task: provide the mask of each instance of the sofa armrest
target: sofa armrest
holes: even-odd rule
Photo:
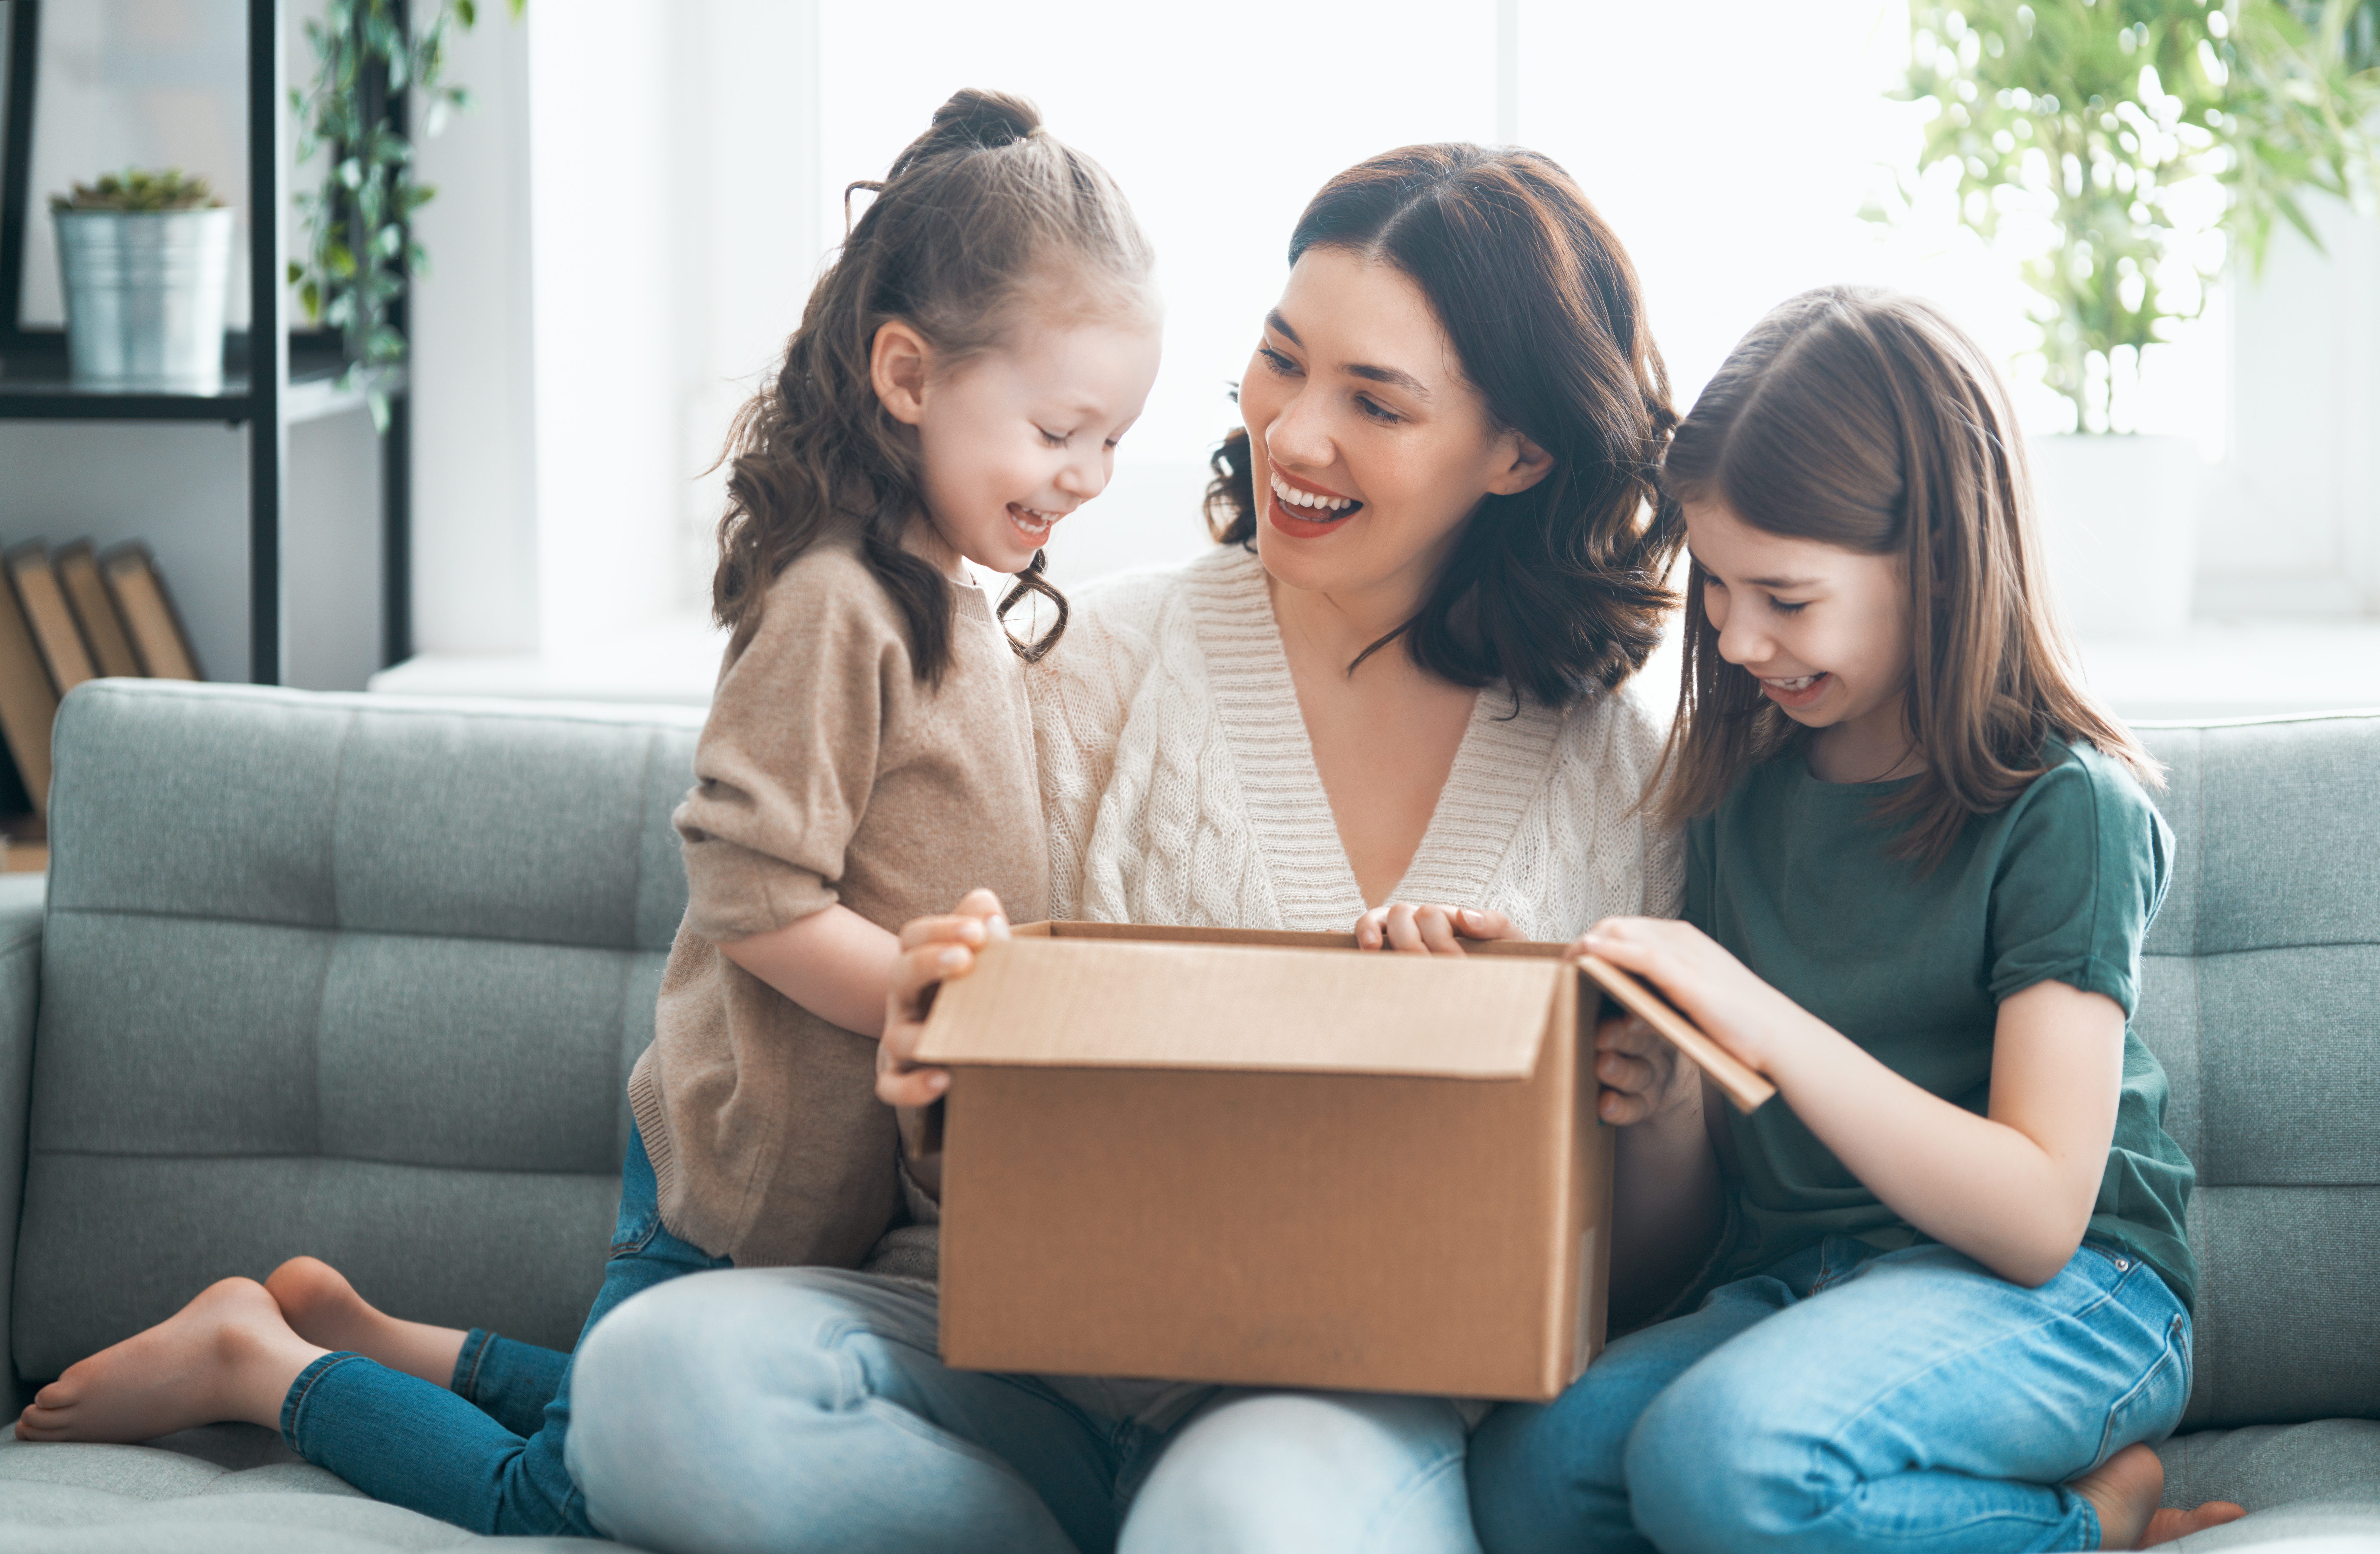
[[[0,874],[0,1344],[7,1343],[12,1330],[14,1265],[26,1170],[33,1046],[39,999],[45,877],[39,874]],[[12,1415],[28,1399],[11,1363],[6,1369]]]

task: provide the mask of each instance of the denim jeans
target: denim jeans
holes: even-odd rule
[[[485,1534],[597,1536],[564,1463],[564,1442],[570,1426],[572,1355],[473,1329],[461,1348],[451,1385],[445,1388],[347,1352],[324,1355],[298,1375],[284,1402],[281,1431],[291,1449],[371,1496]],[[580,1336],[615,1306],[644,1289],[678,1276],[728,1267],[662,1229],[653,1172],[639,1137],[632,1133],[624,1169],[622,1200],[606,1273]]]
[[[867,1275],[813,1269],[728,1271],[677,1281],[622,1306],[585,1340],[577,1376],[579,1414],[566,1451],[594,1524],[613,1536],[665,1554],[808,1550],[1062,1554],[1373,1550],[1385,1554],[1475,1554],[1463,1484],[1463,1423],[1453,1405],[1439,1399],[1211,1390],[1178,1420],[1119,1415],[1079,1404],[1039,1378],[950,1370],[937,1357],[937,1302],[929,1289]]]
[[[2036,1290],[2004,1281],[1950,1248],[1929,1244],[1888,1255],[1836,1236],[1755,1276],[1720,1287],[1695,1312],[1619,1339],[1552,1404],[1501,1406],[1474,1437],[1468,1470],[1481,1541],[1495,1554],[1544,1550],[1896,1550],[1898,1554],[2097,1548],[2101,1531],[2090,1504],[2063,1485],[2132,1442],[2163,1439],[2180,1420],[2191,1386],[2190,1319],[2155,1271],[2116,1247],[2087,1242],[2058,1275]]]

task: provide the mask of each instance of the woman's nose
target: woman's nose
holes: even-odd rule
[[[1306,413],[1311,407],[1308,395],[1293,394],[1264,431],[1269,463],[1319,469],[1335,463],[1336,455],[1321,415]]]

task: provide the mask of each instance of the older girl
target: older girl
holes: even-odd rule
[[[1297,224],[1287,286],[1261,326],[1211,504],[1222,545],[1181,571],[1123,579],[1087,593],[1063,647],[1034,670],[1038,746],[1052,835],[1051,911],[1119,920],[1338,931],[1393,895],[1501,910],[1535,935],[1568,937],[1604,914],[1668,909],[1677,888],[1675,837],[1635,804],[1658,756],[1657,723],[1617,689],[1654,645],[1678,528],[1648,483],[1672,419],[1633,273],[1618,243],[1562,170],[1533,152],[1436,145],[1388,152],[1333,179]],[[1235,1391],[1153,1381],[973,1375],[939,1364],[932,1292],[849,1274],[744,1271],[695,1278],[624,1307],[589,1341],[577,1457],[599,1521],[656,1549],[1472,1550],[1463,1483],[1464,1414],[1445,1399]],[[1000,930],[997,904],[978,897],[965,916],[913,925],[879,1092],[901,1105],[931,1100],[940,1077],[905,1069],[920,982],[965,969],[966,943]]]
[[[1742,341],[1676,434],[1662,483],[1684,506],[1693,558],[1686,671],[1666,808],[1689,827],[1683,922],[1622,916],[1595,926],[1584,947],[1649,978],[1704,1029],[1777,1084],[1779,1098],[1748,1117],[1703,1107],[1683,1074],[1630,1132],[1670,1138],[1679,1167],[1656,1183],[1676,1243],[1715,1248],[1689,1312],[1620,1339],[1552,1405],[1501,1408],[1475,1442],[1470,1469],[1481,1535],[1491,1550],[1997,1550],[2131,1548],[2150,1526],[2162,1475],[2148,1445],[2175,1427],[2189,1392],[2194,1263],[2183,1226],[2192,1167],[2162,1125],[2166,1075],[2129,1025],[2139,996],[2142,940],[2170,878],[2172,838],[2143,791],[2156,771],[2123,727],[2082,688],[2045,584],[2021,437],[1989,361],[1939,310],[1912,298],[1833,287],[1786,302]],[[2214,1506],[2155,1528],[2159,1539],[2240,1512]]]

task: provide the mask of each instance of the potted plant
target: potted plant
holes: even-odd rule
[[[1922,0],[1912,6],[1912,59],[1900,98],[1932,102],[1912,206],[1929,170],[1952,169],[1959,220],[1989,242],[2022,248],[2044,382],[2071,405],[2072,431],[2031,441],[2048,554],[2074,623],[2089,637],[2177,631],[2187,624],[2194,569],[2200,466],[2189,439],[2149,434],[2133,406],[2145,348],[2169,339],[2171,322],[2196,317],[2233,249],[2257,264],[2276,222],[2286,222],[2320,246],[2300,200],[2313,190],[2348,199],[2370,177],[2380,115],[2380,73],[2373,58],[2380,0]]]
[[[213,394],[221,389],[225,310],[234,215],[200,179],[174,169],[154,172],[133,169],[50,198],[66,308],[72,375],[79,384],[115,389],[147,389]]]

